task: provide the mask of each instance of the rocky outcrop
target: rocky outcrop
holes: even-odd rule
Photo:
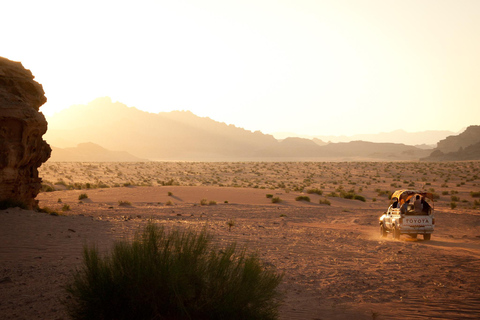
[[[436,152],[438,150],[444,153],[457,152],[469,146],[480,142],[480,126],[476,125],[473,125],[468,127],[465,131],[458,135],[450,136],[438,142],[437,147],[435,150]]]
[[[35,208],[37,204],[35,198],[41,187],[41,180],[38,176],[38,167],[50,157],[51,147],[41,138],[47,129],[47,123],[45,117],[38,109],[46,102],[43,87],[35,81],[31,71],[24,68],[20,62],[16,62],[0,57],[0,208],[11,206],[22,206],[29,209]]]
[[[422,159],[424,161],[455,161],[476,160],[480,160],[480,126],[474,125],[475,126],[470,126],[461,134],[454,136],[450,136],[445,139],[438,142],[438,145],[429,156]]]
[[[480,160],[480,142],[469,146],[465,148],[460,147],[460,149],[456,152],[451,152],[445,153],[439,150],[432,152],[430,156],[420,160],[429,161],[465,161]]]

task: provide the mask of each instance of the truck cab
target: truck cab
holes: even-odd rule
[[[391,203],[387,211],[383,213],[379,220],[380,226],[380,235],[385,238],[389,232],[395,239],[399,239],[402,234],[407,234],[415,239],[419,233],[422,235],[424,240],[430,240],[434,230],[435,222],[434,216],[433,197],[431,193],[413,190],[398,190],[391,196]],[[428,202],[430,201],[432,205]]]

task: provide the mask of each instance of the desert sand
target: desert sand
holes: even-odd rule
[[[0,319],[69,319],[60,300],[68,298],[62,288],[80,264],[83,245],[96,245],[105,253],[115,240],[129,238],[150,219],[169,228],[207,228],[214,236],[219,245],[233,241],[257,252],[265,263],[285,275],[280,289],[284,294],[284,301],[280,310],[281,319],[480,319],[480,206],[472,193],[480,191],[478,162],[452,164],[396,163],[165,163],[126,164],[76,163],[45,164],[41,171],[44,180],[61,190],[39,193],[39,207],[56,211],[59,216],[14,208],[0,211]],[[430,242],[402,235],[400,240],[379,237],[378,218],[390,203],[385,192],[401,188],[432,190],[439,196],[435,203],[436,229]],[[365,197],[366,202],[346,199],[331,194],[350,189]],[[322,189],[324,195],[301,193],[310,188]],[[294,200],[298,195],[308,196],[311,202]],[[267,194],[280,198],[281,202],[273,204]],[[83,185],[81,190],[72,189],[75,183]],[[101,180],[103,188],[91,188]],[[79,194],[87,194],[88,198],[79,201]],[[231,220],[235,222],[230,231],[227,222]],[[318,203],[326,198],[331,205]],[[199,204],[203,198],[208,205]]]

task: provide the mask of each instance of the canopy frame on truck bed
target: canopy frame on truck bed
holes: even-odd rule
[[[434,198],[432,193],[414,190],[398,190],[393,193],[391,197],[392,201],[395,201],[396,198],[400,204],[402,204],[407,201],[409,200],[416,195],[430,199],[432,202],[433,208],[434,206]]]

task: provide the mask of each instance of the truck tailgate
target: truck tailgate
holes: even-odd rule
[[[403,218],[403,222],[402,225],[406,227],[417,227],[432,226],[432,217],[430,216],[426,216],[420,215],[418,216],[408,216]]]

